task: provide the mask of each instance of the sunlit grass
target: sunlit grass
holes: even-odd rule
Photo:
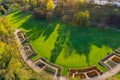
[[[96,65],[105,72],[105,68],[102,67],[97,63],[109,53],[107,52],[112,52],[112,50],[119,47],[120,45],[120,33],[116,31],[108,29],[99,29],[95,28],[79,27],[81,28],[70,26],[71,25],[66,25],[57,20],[57,19],[50,23],[48,23],[45,21],[43,21],[35,20],[30,14],[26,13],[21,13],[17,11],[16,11],[12,13],[7,17],[11,22],[14,28],[19,28],[25,31],[30,40],[30,42],[36,51],[37,51],[38,55],[32,58],[33,60],[40,57],[41,56],[45,58],[50,61],[51,59],[56,58],[55,62],[54,63],[58,65],[63,67],[62,75],[66,76],[69,67],[70,68],[82,68],[87,67],[92,65]],[[57,47],[56,45],[58,36],[60,36],[61,41],[64,34],[65,35],[66,35],[64,43],[62,45],[62,49],[58,55],[54,57],[51,57],[52,53],[53,55],[52,51]],[[58,32],[59,32],[61,27],[62,27],[61,33],[59,35]]]

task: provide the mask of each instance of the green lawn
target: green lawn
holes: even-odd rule
[[[100,29],[89,27],[74,27],[70,25],[63,24],[60,20],[57,20],[57,19],[50,23],[48,23],[45,21],[43,21],[35,20],[30,14],[26,13],[21,13],[17,11],[14,11],[14,12],[8,15],[7,17],[11,22],[14,28],[19,28],[26,32],[26,33],[30,40],[30,42],[33,46],[36,51],[37,51],[38,55],[32,58],[33,60],[42,56],[48,60],[58,65],[63,67],[62,75],[65,76],[66,76],[69,67],[72,68],[82,68],[87,67],[92,65],[96,65],[101,69],[104,71],[106,70],[97,63],[109,53],[107,52],[112,52],[112,50],[118,48],[120,45],[120,32],[108,29]]]

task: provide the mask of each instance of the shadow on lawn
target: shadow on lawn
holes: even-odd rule
[[[112,49],[118,48],[120,45],[120,44],[117,43],[119,43],[119,39],[116,39],[118,35],[115,34],[119,32],[116,32],[116,31],[111,34],[111,31],[110,30],[102,29],[97,29],[97,32],[95,28],[78,27],[71,27],[67,25],[67,26],[63,24],[62,23],[58,30],[58,36],[55,43],[54,48],[51,52],[52,53],[50,61],[54,63],[55,63],[56,60],[63,48],[65,53],[64,56],[64,58],[68,58],[68,57],[73,54],[71,53],[75,50],[79,55],[85,55],[86,57],[86,61],[89,67],[91,65],[89,61],[89,54],[91,49],[91,45],[94,45],[100,48],[104,47],[103,46],[103,45],[111,48]],[[100,54],[99,52],[98,55]]]
[[[116,39],[118,35],[116,36],[115,37],[116,33],[112,33],[112,36],[111,33],[111,32],[107,30],[99,30],[95,31],[97,30],[92,28],[86,29],[88,28],[74,27],[70,27],[70,25],[66,25],[62,24],[61,23],[58,29],[58,33],[57,33],[58,35],[56,41],[54,45],[54,47],[51,51],[51,57],[50,61],[54,63],[55,63],[56,60],[62,50],[62,49],[66,49],[65,51],[64,58],[68,58],[72,53],[74,50],[80,55],[84,55],[86,56],[86,60],[88,64],[89,65],[90,65],[89,60],[90,47],[94,44],[95,45],[98,47],[102,47],[104,45],[109,47],[113,49],[119,47],[120,44],[116,44],[119,43],[119,40]],[[44,38],[44,41],[46,41],[54,30],[58,22],[57,21],[57,20],[50,23],[45,22],[47,21],[43,21],[35,20],[31,15],[27,20],[27,21],[22,24],[21,27],[29,31],[26,32],[30,40],[34,40],[40,37],[41,36],[45,37]],[[17,12],[14,16],[18,19],[16,20],[19,21],[29,15],[26,15],[26,16],[22,14],[18,13]],[[108,35],[109,33],[110,35]],[[115,39],[117,40],[114,40]]]
[[[52,23],[48,23],[44,21],[35,20],[32,16],[28,19],[28,20],[21,25],[22,27],[23,28],[30,31],[26,32],[27,35],[31,41],[37,39],[41,36],[45,37],[44,38],[44,41],[48,40],[46,39],[49,38],[50,35],[54,30],[56,24]]]
[[[54,49],[50,52],[52,53],[50,61],[54,63],[55,63],[56,60],[58,56],[62,50],[67,36],[66,34],[67,32],[67,27],[66,29],[64,25],[60,25],[57,33],[58,35],[56,41],[54,45]]]
[[[22,28],[29,31],[26,32],[26,33],[30,40],[34,40],[40,37],[40,36],[44,36],[44,41],[48,40],[46,39],[49,38],[50,34],[53,32],[55,27],[57,23],[58,22],[54,21],[56,23],[49,23],[45,21],[42,21],[34,19],[34,17],[29,13],[28,12],[22,13],[18,11],[14,11],[13,13],[15,14],[11,16],[14,18],[11,20],[14,20],[14,23],[18,22],[24,19],[26,19],[25,23],[24,21],[20,26],[19,24],[20,27],[18,28]]]
[[[58,35],[55,43],[54,48],[51,52],[52,53],[50,61],[54,63],[55,63],[56,60],[63,48],[67,48],[67,50],[65,50],[64,58],[66,58],[70,56],[72,54],[73,50],[76,50],[80,55],[84,54],[86,56],[86,60],[88,64],[89,65],[90,65],[89,62],[89,51],[90,51],[89,47],[90,45],[87,41],[87,40],[82,39],[81,36],[78,35],[82,32],[79,32],[79,29],[74,28],[67,26],[67,28],[64,24],[60,24],[58,31]]]
[[[12,19],[14,22],[15,23],[19,22],[20,21],[24,19],[22,18],[26,18],[32,15],[29,14],[31,13],[25,12],[23,13],[18,11],[14,11],[10,14],[15,14],[13,15],[12,15]]]

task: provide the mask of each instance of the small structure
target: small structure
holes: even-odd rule
[[[24,54],[28,57],[26,58],[30,58],[29,59],[37,54],[34,50],[30,44],[25,45],[27,46],[23,46],[23,48]]]
[[[19,40],[21,43],[22,44],[26,43],[25,42],[29,41],[29,40],[26,36],[22,31],[18,31],[20,32],[17,32],[17,37],[18,35]]]
[[[73,79],[73,78],[84,79],[88,79],[96,77],[103,74],[103,72],[95,66],[91,66],[91,67],[80,69],[79,67],[78,69],[70,68],[68,74],[68,78]]]
[[[115,53],[111,53],[113,54],[110,54],[100,61],[99,64],[103,66],[108,69],[108,70],[113,68],[119,64],[120,62],[120,56]]]
[[[46,66],[46,62],[45,64],[46,61],[42,61],[41,59],[36,59],[34,62],[34,64],[40,67],[40,68],[44,68]]]
[[[52,63],[41,57],[40,58],[35,60],[34,63],[34,64],[38,66],[47,72],[56,76],[53,76],[58,79],[60,78],[60,73],[61,75],[62,68]]]

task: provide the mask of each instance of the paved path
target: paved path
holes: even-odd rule
[[[120,64],[117,65],[117,66],[108,71],[97,77],[90,79],[88,80],[106,80],[106,79],[111,77],[119,72],[120,72]]]
[[[27,65],[32,68],[35,72],[40,73],[42,69],[42,68],[39,67],[35,65],[33,61],[29,59],[26,58],[28,58],[25,54],[23,48],[22,50],[23,47],[19,40],[18,35],[17,37],[17,33],[21,30],[16,29],[14,33],[15,37],[16,41],[17,39],[19,50],[20,48],[20,53],[24,61],[24,63],[25,61]],[[60,80],[68,80],[66,78],[62,77],[60,77]],[[57,80],[56,77],[53,77],[53,79]]]
[[[34,62],[29,59],[27,59],[27,57],[24,53],[24,51],[21,46],[22,46],[17,35],[17,31],[18,32],[20,31],[16,29],[14,33],[15,35],[16,40],[17,40],[20,51],[20,53],[23,59],[28,65],[29,66],[35,71],[39,73],[41,69],[42,68],[38,67],[34,64],[32,63]]]
[[[22,50],[20,46],[22,46],[18,38],[17,33],[19,30],[16,29],[14,33],[15,35],[15,37],[18,43],[18,45],[20,49],[20,53],[23,59],[26,63],[27,64],[35,71],[39,73],[40,73],[41,68],[36,66],[30,59],[27,59],[26,55],[24,53],[23,48]],[[117,66],[108,71],[97,77],[89,79],[85,79],[88,80],[105,80],[110,77],[118,73],[119,71],[120,73],[120,64],[117,65]],[[66,77],[62,77],[61,75],[60,80],[67,80],[67,78]]]

